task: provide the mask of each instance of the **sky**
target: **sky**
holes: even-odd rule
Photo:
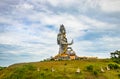
[[[58,53],[59,46],[57,44],[57,35],[59,32],[59,28],[62,23],[65,27],[67,32],[67,36],[69,43],[73,38],[74,42],[75,43],[71,46],[78,56],[94,56],[100,58],[110,58],[110,52],[113,52],[120,49],[120,0],[0,0],[0,66],[8,66],[15,63],[40,61],[49,57],[57,55]]]

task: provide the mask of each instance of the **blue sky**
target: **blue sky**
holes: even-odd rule
[[[0,0],[0,65],[3,66],[8,66],[15,63],[39,61],[43,59],[48,58],[57,54],[59,46],[58,48],[56,37],[57,39],[57,33],[59,32],[59,28],[62,23],[65,27],[67,31],[68,42],[74,39],[74,43],[72,46],[74,50],[78,56],[96,56],[100,58],[109,58],[110,56],[110,52],[112,52],[120,49],[120,30],[119,32],[120,26],[120,0],[11,0],[13,1],[7,0]]]

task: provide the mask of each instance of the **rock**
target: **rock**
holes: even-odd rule
[[[51,70],[53,73],[55,71],[53,67]]]
[[[80,73],[80,69],[79,67],[76,71],[76,73]]]
[[[106,69],[109,71],[110,69],[107,65]]]
[[[37,71],[40,71],[39,67],[38,69],[37,67]]]
[[[105,72],[103,68],[101,66],[101,72]]]

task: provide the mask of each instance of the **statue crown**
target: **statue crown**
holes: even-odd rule
[[[62,25],[64,24],[60,25],[60,33],[65,34],[66,32],[64,25]]]

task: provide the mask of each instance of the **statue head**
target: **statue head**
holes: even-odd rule
[[[66,34],[66,31],[64,25],[62,25],[64,24],[60,25],[60,33],[62,34]]]

